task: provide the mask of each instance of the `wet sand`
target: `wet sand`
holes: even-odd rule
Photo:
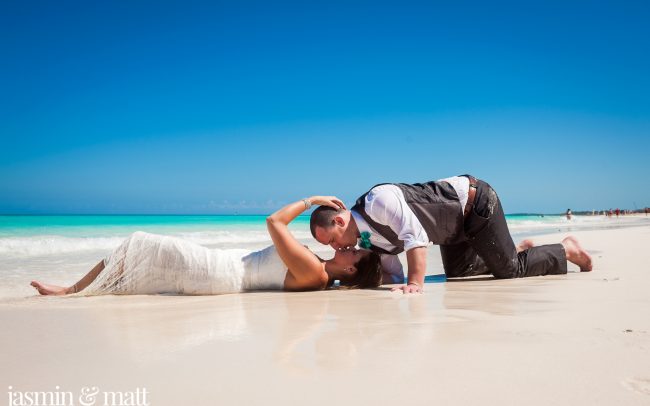
[[[69,391],[78,396],[83,387],[96,387],[101,391],[131,391],[146,387],[150,405],[277,404],[324,404],[559,405],[648,405],[650,396],[650,226],[573,233],[594,256],[594,272],[582,274],[572,265],[568,275],[507,280],[482,279],[426,284],[426,294],[406,296],[383,289],[360,291],[334,291],[299,293],[267,292],[201,297],[157,296],[46,297],[11,298],[0,301],[0,346],[0,377],[6,403],[9,385],[16,391]],[[558,242],[565,234],[540,236],[535,242]]]

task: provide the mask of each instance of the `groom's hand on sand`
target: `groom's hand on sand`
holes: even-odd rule
[[[418,285],[414,284],[407,284],[409,285],[404,285],[397,287],[392,288],[392,292],[401,291],[405,294],[410,293],[423,293],[422,287]]]

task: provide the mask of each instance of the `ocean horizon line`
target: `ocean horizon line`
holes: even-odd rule
[[[152,217],[181,217],[185,216],[220,217],[262,217],[269,216],[274,213],[256,213],[252,214],[244,213],[181,213],[0,213],[0,217],[43,217],[50,216],[89,217],[94,216],[117,217],[121,216],[128,217],[143,217],[147,216]],[[559,216],[567,214],[565,213],[538,213],[518,212],[516,213],[505,213],[506,216]],[[591,215],[591,211],[572,211],[573,215]],[[311,213],[298,215],[298,217],[309,217]],[[602,210],[596,210],[598,214]]]

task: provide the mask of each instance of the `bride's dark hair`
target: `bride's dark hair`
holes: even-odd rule
[[[369,288],[374,288],[380,286],[382,281],[382,273],[381,258],[379,254],[372,252],[370,254],[360,259],[356,264],[357,271],[353,277],[344,281],[340,281],[340,286],[345,288],[352,289],[356,288],[360,289]]]

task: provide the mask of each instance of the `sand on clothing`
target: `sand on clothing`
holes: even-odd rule
[[[595,271],[582,274],[572,265],[567,275],[498,281],[490,278],[427,284],[424,295],[405,296],[386,289],[297,293],[265,292],[217,296],[110,296],[83,298],[37,297],[4,299],[0,304],[1,385],[21,391],[53,391],[55,387],[78,394],[83,387],[96,387],[103,391],[131,391],[146,387],[151,405],[356,404],[481,405],[650,405],[650,226],[574,233],[594,256]],[[536,242],[558,242],[566,233],[537,237]]]

